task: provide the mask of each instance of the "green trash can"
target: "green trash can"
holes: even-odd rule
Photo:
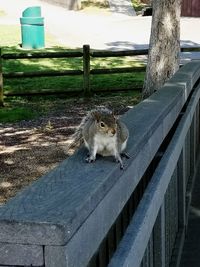
[[[27,49],[33,49],[44,48],[45,44],[44,37],[44,19],[41,15],[41,8],[38,6],[33,6],[35,7],[30,7],[24,10],[20,19],[21,27],[21,28],[22,48]]]

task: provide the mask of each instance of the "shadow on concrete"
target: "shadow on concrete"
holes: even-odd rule
[[[113,42],[105,43],[107,47],[107,50],[115,51],[124,50],[132,50],[136,49],[134,50],[143,49],[148,49],[149,45],[147,44],[137,44],[132,42],[126,41],[117,41]]]

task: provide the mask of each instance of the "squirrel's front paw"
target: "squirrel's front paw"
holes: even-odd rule
[[[124,168],[125,167],[123,162],[121,158],[120,157],[116,157],[115,160],[117,163],[120,163],[120,169],[123,170]]]
[[[125,167],[123,163],[120,163],[120,168],[122,171]]]
[[[95,161],[96,159],[96,158],[92,156],[89,156],[85,159],[87,163],[91,163]]]

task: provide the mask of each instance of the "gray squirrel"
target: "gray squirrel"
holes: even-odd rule
[[[129,132],[126,126],[120,119],[116,117],[110,109],[106,108],[96,108],[98,109],[91,110],[82,120],[77,130],[73,136],[74,142],[67,147],[70,148],[75,144],[77,145],[78,142],[84,142],[85,145],[89,152],[88,156],[85,161],[89,163],[96,161],[96,154],[103,156],[114,156],[116,161],[120,163],[120,168],[123,169],[124,165],[122,160],[121,155],[128,158],[127,154],[123,153],[127,145],[127,141],[129,136]]]

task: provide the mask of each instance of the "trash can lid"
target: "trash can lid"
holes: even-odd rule
[[[44,18],[42,17],[21,17],[20,20],[21,25],[25,25],[23,24],[30,25],[44,25]]]
[[[40,17],[41,15],[41,7],[39,6],[32,6],[34,7],[29,7],[24,10],[22,14],[23,17]]]

